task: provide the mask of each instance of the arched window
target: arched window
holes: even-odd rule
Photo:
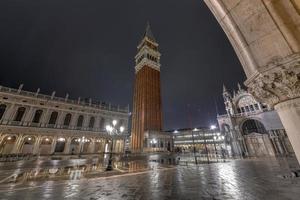
[[[245,121],[242,126],[242,130],[244,135],[245,135],[252,133],[259,133],[263,134],[267,133],[267,132],[263,124],[257,120],[251,119],[249,119]]]
[[[103,118],[101,118],[100,123],[100,130],[104,130],[105,128],[105,119]]]
[[[1,120],[5,112],[7,106],[5,104],[1,104],[0,107],[0,120]]]
[[[43,111],[41,110],[36,110],[34,117],[32,122],[35,123],[39,123],[40,121],[40,119],[42,115]]]
[[[69,126],[70,124],[72,115],[69,113],[67,114],[66,115],[64,121],[64,126]]]
[[[14,121],[21,121],[25,113],[26,109],[25,107],[19,107],[15,116]]]
[[[89,123],[89,128],[93,128],[94,126],[95,121],[95,117],[91,117]]]
[[[58,116],[58,112],[54,111],[55,112],[52,112],[49,120],[49,124],[53,125],[54,123],[55,125]]]
[[[78,118],[77,123],[77,127],[82,127],[83,121],[83,115],[80,115]]]

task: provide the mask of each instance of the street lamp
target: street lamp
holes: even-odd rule
[[[154,138],[150,140],[151,148],[156,147],[157,142],[158,141]],[[155,146],[154,147],[154,145],[155,145]]]
[[[113,120],[112,123],[112,127],[111,125],[107,125],[106,128],[107,133],[111,136],[111,146],[109,158],[108,164],[106,170],[106,171],[110,171],[113,170],[112,161],[113,145],[113,135],[118,135],[124,132],[125,128],[122,126],[118,129],[116,128],[117,122],[117,120]]]

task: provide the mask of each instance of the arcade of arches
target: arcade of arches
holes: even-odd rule
[[[46,136],[37,135],[14,134],[0,134],[0,154],[35,154],[41,155],[66,154],[92,154],[103,153],[110,150],[111,148],[109,145],[111,144],[110,139],[103,138],[89,137],[85,138],[85,137]],[[113,153],[120,153],[124,151],[124,140],[120,138],[115,138],[113,144]]]

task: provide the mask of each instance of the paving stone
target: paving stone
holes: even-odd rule
[[[107,199],[111,200],[118,199],[124,199],[128,200],[135,199],[147,200],[158,199],[178,199],[182,200],[195,199],[202,199],[209,200],[218,199],[222,200],[231,199],[243,200],[272,199],[281,199],[299,200],[300,192],[300,178],[289,179],[285,179],[277,175],[287,173],[286,168],[282,168],[282,161],[274,160],[237,160],[231,162],[223,163],[205,164],[191,167],[180,166],[164,170],[156,170],[133,175],[115,177],[88,179],[76,181],[47,181],[41,184],[29,183],[21,185],[17,185],[9,189],[1,190],[1,199],[19,200],[34,199],[87,199],[91,200],[98,199]]]

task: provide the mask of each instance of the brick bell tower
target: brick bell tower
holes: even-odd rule
[[[142,152],[144,144],[144,134],[146,130],[162,131],[162,108],[161,104],[160,83],[160,57],[161,55],[158,50],[158,44],[155,39],[148,23],[142,40],[138,46],[137,45],[138,52],[135,58],[136,65],[135,66],[135,77],[134,90],[133,105],[132,122],[131,145],[131,150],[134,152]]]

